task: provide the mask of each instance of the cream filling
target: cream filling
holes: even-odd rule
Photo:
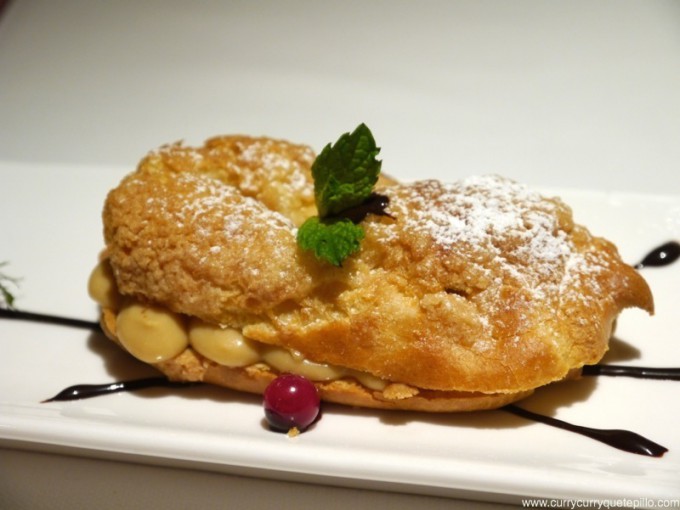
[[[145,305],[133,302],[124,306],[119,310],[116,321],[116,335],[125,349],[138,359],[147,363],[158,363],[173,358],[184,351],[190,343],[185,324],[181,317],[162,308]]]
[[[243,336],[242,332],[234,328],[207,323],[197,318],[185,320],[183,316],[160,307],[145,305],[134,301],[124,302],[118,293],[109,264],[102,262],[92,271],[88,285],[88,291],[93,300],[103,307],[117,310],[116,329],[120,342],[130,354],[147,363],[157,363],[171,359],[190,347],[206,358],[226,367],[244,367],[263,362],[278,371],[298,374],[314,381],[330,381],[348,377],[352,377],[371,390],[381,391],[390,383],[368,373],[342,367],[310,361],[297,351],[290,351],[280,347],[266,345]]]

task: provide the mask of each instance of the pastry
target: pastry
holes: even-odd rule
[[[381,176],[376,191],[389,199],[388,215],[367,215],[362,222],[365,233],[360,250],[337,267],[319,260],[296,245],[296,231],[305,219],[316,214],[311,166],[315,156],[308,147],[266,138],[231,136],[209,139],[202,148],[171,144],[151,153],[107,197],[103,213],[105,249],[90,281],[90,294],[102,307],[102,324],[106,334],[134,356],[156,367],[172,380],[204,382],[260,394],[279,373],[294,372],[313,380],[323,400],[362,407],[440,412],[493,409],[523,398],[542,386],[578,375],[582,366],[597,363],[605,353],[616,317],[625,307],[637,307],[653,314],[653,297],[644,279],[620,258],[614,245],[574,223],[569,207],[556,198],[546,198],[510,180],[496,176],[470,177],[450,185],[432,180],[403,183]]]

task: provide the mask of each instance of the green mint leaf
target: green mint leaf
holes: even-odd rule
[[[363,122],[353,132],[344,134],[333,144],[329,144],[323,149],[314,162],[311,169],[314,182],[315,199],[319,215],[308,219],[298,230],[297,239],[298,244],[302,249],[313,251],[318,259],[326,261],[339,267],[347,257],[359,250],[361,241],[366,233],[358,223],[378,205],[378,209],[383,213],[386,202],[378,196],[373,196],[373,188],[377,181],[381,168],[381,162],[375,158],[380,152],[369,129]]]
[[[346,209],[358,205],[367,199],[371,195],[372,189],[378,179],[382,162],[375,158],[380,151],[376,144],[370,129],[362,123],[351,133],[345,133],[333,145],[329,144],[325,147],[316,159],[312,167],[312,173],[314,180],[316,204],[321,218],[337,215]]]
[[[307,219],[298,230],[297,239],[299,246],[303,249],[313,251],[318,259],[326,261],[336,266],[341,266],[342,262],[350,255],[358,251],[360,247],[360,242],[365,236],[363,228],[347,219],[323,220],[315,216]]]
[[[18,279],[10,277],[0,272],[0,307],[6,306],[7,308],[12,309],[14,308],[14,304],[15,298],[7,286],[10,283],[17,287],[18,283]],[[0,267],[6,266],[7,262],[0,262]]]

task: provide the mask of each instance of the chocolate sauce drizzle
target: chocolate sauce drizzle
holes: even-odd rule
[[[364,218],[370,214],[381,216],[393,217],[385,210],[389,204],[389,197],[376,193],[372,193],[365,201],[357,205],[345,209],[336,215],[326,218],[332,220],[338,218],[343,218],[348,219],[354,223],[357,224],[364,220]]]
[[[660,267],[670,265],[680,258],[680,243],[674,241],[670,241],[656,248],[648,253],[639,263],[634,266],[637,269],[641,269],[645,267]]]
[[[98,384],[79,384],[68,387],[61,391],[53,397],[42,401],[43,403],[59,401],[67,401],[91,398],[121,392],[130,392],[155,387],[164,387],[175,388],[192,386],[200,383],[175,382],[163,377],[151,377],[147,378],[110,383]]]
[[[680,368],[657,368],[633,366],[613,365],[605,365],[597,364],[584,366],[580,375],[587,376],[624,376],[645,379],[652,379],[680,381]]]
[[[67,326],[93,330],[100,330],[100,324],[97,322],[57,316],[46,314],[22,311],[12,308],[10,309],[0,308],[0,318],[4,318],[29,321],[43,323]]]
[[[661,457],[668,449],[634,432],[618,429],[599,429],[572,424],[552,417],[539,414],[511,404],[501,409],[517,416],[582,435],[596,440],[618,449],[636,454],[657,457]],[[195,385],[199,383],[173,382],[164,377],[152,377],[105,384],[79,384],[66,388],[53,397],[42,402],[67,401],[90,398],[121,392],[135,391],[155,387],[166,387],[175,388]],[[624,376],[649,379],[680,380],[680,368],[658,368],[597,364],[583,367],[582,376]],[[96,322],[17,310],[0,308],[0,318],[24,320],[82,328],[99,331],[101,326]],[[634,268],[657,267],[670,265],[680,258],[680,242],[670,241],[649,252]],[[389,200],[385,196],[375,194],[371,196],[365,203],[358,206],[346,216],[351,220],[362,219],[368,214],[389,215],[385,210]]]
[[[579,434],[601,442],[618,449],[636,454],[657,457],[661,457],[668,449],[640,435],[630,431],[618,429],[600,429],[576,425],[548,416],[538,414],[515,405],[507,405],[501,409],[520,417]]]

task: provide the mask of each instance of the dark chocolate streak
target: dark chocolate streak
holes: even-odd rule
[[[582,376],[622,376],[646,379],[655,379],[680,381],[680,368],[659,368],[632,366],[611,365],[587,365],[582,368]]]
[[[167,387],[174,388],[191,386],[199,383],[173,382],[164,377],[151,377],[147,378],[118,382],[99,384],[84,384],[74,385],[66,388],[53,397],[45,400],[42,402],[67,401],[91,398],[124,391],[126,392],[140,390],[155,387]]]
[[[680,243],[674,241],[670,241],[656,248],[648,253],[639,263],[634,266],[637,269],[641,269],[645,267],[658,267],[670,265],[680,258]]]
[[[67,326],[95,330],[100,330],[100,326],[98,322],[89,321],[72,318],[68,318],[46,314],[22,311],[11,309],[0,308],[0,318],[4,318],[29,321]]]
[[[599,429],[572,424],[555,418],[535,413],[513,405],[509,405],[502,408],[504,410],[520,417],[579,434],[601,442],[620,450],[636,454],[657,457],[661,457],[668,449],[640,435],[630,431],[618,429]]]

